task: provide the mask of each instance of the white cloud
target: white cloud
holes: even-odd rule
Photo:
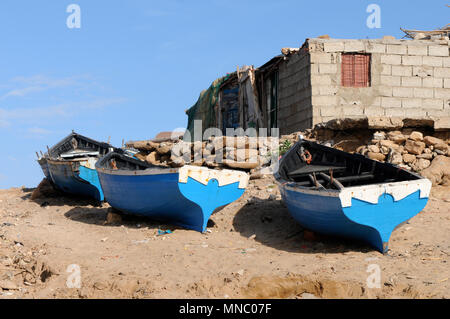
[[[127,101],[127,99],[123,98],[100,98],[87,102],[78,102],[80,110],[81,109],[85,109],[89,110],[95,109],[99,109],[117,104],[123,103]]]
[[[28,108],[20,107],[22,108],[6,109],[0,109],[0,119],[9,123],[14,120],[25,120],[23,119],[39,120],[43,118],[60,117],[69,116],[69,113],[67,112],[68,108],[66,105],[55,105],[57,106],[40,107]]]
[[[1,97],[1,99],[4,99],[13,96],[18,97],[22,97],[31,93],[40,92],[45,90],[45,88],[44,87],[34,86],[32,87],[28,87],[19,89],[15,89],[8,92]]]
[[[44,119],[69,118],[87,110],[92,110],[99,109],[122,103],[127,100],[123,98],[98,98],[93,100],[67,103],[51,106],[25,108],[25,107],[10,109],[4,109],[0,108],[0,127],[9,127],[13,121],[26,121],[33,124],[38,124]]]
[[[45,135],[53,133],[49,130],[43,128],[37,127],[32,127],[28,129],[28,132],[32,134],[41,135]]]
[[[91,79],[87,76],[76,76],[60,78],[53,78],[43,75],[33,75],[35,76],[26,77],[22,76],[16,77],[10,80],[10,84],[3,86],[9,89],[7,92],[0,96],[0,100],[6,99],[10,97],[23,97],[30,94],[44,91],[57,88],[72,87],[77,87],[82,86],[87,84],[86,82]]]
[[[68,77],[58,78],[54,78],[44,75],[36,75],[27,77],[23,76],[18,76],[11,79],[10,82],[29,85],[35,86],[39,86],[60,87],[67,86],[77,84],[82,80],[89,79],[89,76],[84,75],[84,76],[81,75]]]
[[[43,75],[36,75],[27,77],[20,76],[10,79],[7,83],[7,90],[3,95],[1,92],[5,90],[5,86],[0,86],[0,124],[0,129],[6,129],[10,127],[22,127],[29,135],[35,134],[41,136],[49,133],[40,127],[51,121],[63,119],[68,119],[84,112],[104,108],[113,105],[125,102],[126,100],[122,98],[105,98],[97,96],[104,88],[88,75],[81,75],[59,78],[50,77]],[[56,102],[51,102],[47,105],[35,105],[36,101],[42,101],[42,98],[36,99],[32,99],[33,105],[23,104],[30,103],[30,99],[21,99],[22,97],[51,89],[55,89],[60,96],[56,101],[63,98],[64,102],[60,103]],[[55,101],[54,94],[46,96],[48,101]],[[71,101],[69,96],[73,96],[77,101]],[[16,101],[8,101],[15,96]],[[30,128],[23,128],[24,124]]]

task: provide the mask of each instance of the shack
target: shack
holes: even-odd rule
[[[203,119],[205,112],[209,114],[207,122],[203,122],[203,129],[215,126],[225,133],[226,128],[278,128],[281,135],[311,128],[318,124],[338,119],[350,119],[374,129],[395,129],[411,126],[427,126],[437,131],[450,129],[450,71],[449,40],[447,35],[425,39],[396,39],[392,37],[385,37],[381,39],[333,39],[326,37],[308,39],[298,48],[282,48],[282,55],[275,57],[260,67],[246,66],[227,76],[214,82],[207,95],[209,105],[202,114],[198,106],[202,96],[194,107],[187,111],[190,124],[195,119]]]

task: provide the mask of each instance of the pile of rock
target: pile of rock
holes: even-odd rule
[[[187,142],[180,140],[169,140],[155,142],[154,140],[132,142],[128,142],[126,146],[140,151],[134,156],[139,159],[153,165],[161,167],[179,167],[186,165],[206,166],[212,168],[217,168],[224,167],[248,170],[270,165],[271,161],[278,159],[279,145],[279,140],[274,137],[259,137],[261,138],[243,136],[235,137],[211,137],[207,141]],[[295,135],[289,135],[280,141],[289,140],[291,145],[296,137]]]
[[[141,160],[160,167],[179,167],[186,165],[206,166],[212,168],[233,168],[256,172],[260,169],[276,162],[281,152],[285,151],[297,141],[300,133],[305,138],[325,145],[351,153],[356,152],[375,160],[392,163],[402,168],[414,171],[432,180],[433,184],[450,184],[450,135],[446,132],[432,134],[406,129],[399,131],[377,131],[372,135],[372,131],[365,129],[345,131],[319,127],[315,129],[282,136],[279,140],[274,137],[255,138],[251,137],[212,137],[205,141],[187,142],[177,139],[153,140],[132,142],[126,143],[127,147],[136,149],[140,152],[134,155]]]
[[[450,157],[450,152],[449,139],[446,140],[428,135],[424,136],[423,132],[415,131],[408,132],[406,131],[390,131],[386,132],[382,131],[378,131],[373,134],[373,138],[368,145],[358,147],[356,151],[374,160],[383,161],[398,165],[400,167],[421,173],[432,165],[434,160],[442,161],[442,157]]]

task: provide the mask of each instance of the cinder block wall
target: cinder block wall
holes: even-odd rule
[[[306,129],[311,127],[313,114],[311,104],[311,69],[310,56],[307,50],[302,50],[291,55],[284,62],[280,64],[279,70],[278,97],[278,126],[280,130],[280,134],[287,134],[296,131]]]
[[[450,128],[450,71],[449,40],[399,40],[383,39],[363,40],[309,39],[304,45],[309,49],[292,56],[280,66],[280,88],[279,112],[284,115],[279,117],[287,122],[279,123],[280,130],[283,134],[310,127],[316,124],[338,118],[384,118],[388,117],[422,119],[435,119],[435,129]],[[341,87],[341,56],[343,52],[371,53],[370,87],[361,88]],[[304,64],[310,62],[310,67]]]

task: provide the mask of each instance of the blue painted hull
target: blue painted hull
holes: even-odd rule
[[[421,198],[419,190],[398,201],[394,201],[392,196],[385,193],[380,196],[376,204],[353,198],[351,200],[351,206],[343,207],[338,191],[334,193],[322,194],[318,191],[314,192],[295,189],[279,184],[282,196],[293,218],[306,228],[323,234],[348,237],[365,241],[383,253],[387,252],[389,239],[394,229],[420,212],[426,205],[428,198]]]
[[[51,180],[55,186],[57,188],[64,192],[71,194],[84,196],[93,198],[99,201],[104,201],[103,191],[102,191],[96,170],[90,169],[86,167],[80,166],[74,161],[56,161],[48,160],[48,167]]]
[[[202,232],[206,230],[208,220],[215,209],[230,203],[242,196],[245,190],[238,188],[238,182],[229,185],[219,186],[217,180],[212,179],[205,185],[189,177],[186,183],[179,182],[179,173],[145,174],[134,175],[134,172],[116,174],[97,168],[105,199],[111,206],[125,213],[140,215],[186,228]]]

